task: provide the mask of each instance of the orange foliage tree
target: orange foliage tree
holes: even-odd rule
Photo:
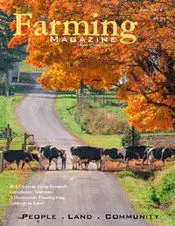
[[[67,90],[78,90],[82,80],[87,85],[95,87],[97,89],[104,88],[108,89],[117,84],[119,87],[119,97],[128,103],[126,111],[129,116],[129,122],[139,130],[144,131],[161,129],[166,130],[170,128],[175,128],[175,79],[174,56],[175,37],[174,26],[174,8],[172,0],[147,0],[137,1],[125,0],[121,1],[113,0],[108,1],[104,0],[99,1],[95,0],[76,0],[72,1],[62,0],[25,0],[21,1],[13,0],[6,1],[0,0],[1,8],[10,14],[15,12],[24,13],[29,12],[33,13],[32,23],[41,19],[47,21],[58,20],[62,21],[71,20],[81,21],[84,20],[92,22],[94,13],[98,14],[97,21],[114,20],[120,25],[125,20],[137,21],[138,26],[134,33],[138,38],[137,42],[129,45],[125,45],[118,41],[111,44],[97,43],[99,44],[89,44],[83,47],[76,44],[72,44],[65,42],[59,43],[51,42],[47,36],[33,36],[33,29],[23,30],[24,36],[15,36],[8,45],[12,48],[22,42],[27,42],[27,50],[30,54],[27,58],[28,63],[38,67],[47,67],[47,71],[40,77],[38,81],[44,89],[56,90],[60,89]],[[59,26],[57,33],[62,36],[63,31]],[[121,77],[126,77],[125,82],[119,83]],[[11,29],[15,30],[14,21],[11,25]],[[112,32],[111,26],[108,33]]]

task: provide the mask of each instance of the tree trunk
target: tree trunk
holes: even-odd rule
[[[83,111],[83,100],[84,88],[84,84],[83,79],[81,79],[80,86],[80,97],[79,95],[80,101],[79,99],[80,107],[80,114],[82,117]]]
[[[10,86],[9,75],[9,71],[6,71],[5,74],[5,96],[8,97],[9,96]]]
[[[135,128],[133,126],[131,130],[132,138],[132,146],[135,146]]]
[[[172,121],[173,128],[175,131],[175,108],[172,108],[174,109],[170,111],[172,112],[170,112]]]

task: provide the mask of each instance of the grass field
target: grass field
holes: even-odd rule
[[[92,146],[101,147],[106,147],[110,148],[115,147],[121,147],[121,139],[122,135],[90,135],[83,132],[81,132],[81,128],[79,124],[76,122],[74,117],[75,109],[74,107],[76,103],[76,97],[73,95],[59,95],[55,103],[55,112],[64,123],[67,128],[79,138],[80,138],[87,144]]]
[[[23,129],[18,125],[15,113],[15,108],[17,103],[22,100],[23,96],[24,95],[15,95],[17,96],[12,96],[8,97],[0,96],[0,129],[5,129],[3,128],[7,126],[7,124],[10,124],[11,127],[13,132],[14,132],[14,138],[11,144],[11,148],[21,148],[21,145],[23,137]],[[4,145],[4,140],[0,139],[0,145]]]
[[[3,129],[5,128],[9,122],[15,137],[12,142],[11,147],[13,149],[21,148],[21,146],[23,139],[23,130],[18,124],[15,113],[15,108],[18,102],[22,100],[23,96],[21,95],[15,95],[17,96],[12,96],[8,97],[0,96],[0,128]],[[28,171],[21,171],[13,170],[7,171],[5,170],[4,172],[0,174],[0,225],[2,225],[3,217],[5,211],[8,206],[9,206],[11,197],[11,190],[9,189],[11,185],[17,185],[23,183],[24,179],[31,173]],[[4,146],[5,145],[5,141],[0,138],[0,146]]]
[[[137,213],[148,215],[152,214],[153,215],[159,215],[158,220],[150,221],[148,221],[156,226],[174,226],[175,224],[175,200],[174,193],[171,194],[171,202],[165,205],[160,207],[150,200],[150,190],[152,185],[153,187],[153,184],[156,188],[160,182],[161,182],[162,178],[166,176],[168,172],[174,172],[174,182],[175,180],[175,164],[173,163],[167,163],[167,164],[164,170],[159,171],[155,172],[155,174],[146,179],[142,177],[144,173],[140,174],[141,175],[135,173],[131,171],[122,171],[115,173],[114,174],[114,175],[122,186],[128,197],[132,206]],[[170,188],[166,184],[165,189],[166,187],[166,192],[169,192]],[[170,186],[173,186],[173,182],[172,180],[172,185]]]
[[[3,220],[6,209],[8,208],[11,202],[12,192],[13,192],[17,189],[14,189],[14,186],[23,184],[27,177],[28,178],[32,175],[32,171],[30,170],[10,170],[8,171],[4,171],[4,172],[0,174],[0,212],[0,226],[3,225]]]

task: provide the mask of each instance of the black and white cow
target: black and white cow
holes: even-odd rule
[[[105,170],[106,166],[106,162],[111,161],[122,161],[123,163],[125,156],[125,151],[124,153],[121,151],[115,148],[110,148],[112,149],[102,149],[102,154],[101,158],[102,164],[102,170]]]
[[[146,161],[148,161],[150,165],[150,167],[153,167],[153,163],[156,161],[162,161],[164,165],[165,163],[165,161],[169,158],[174,158],[175,156],[175,150],[174,148],[160,147],[161,148],[157,147],[159,148],[148,148],[147,151],[146,155],[143,160],[143,164]]]
[[[137,160],[139,161],[144,159],[147,154],[148,148],[147,146],[130,146],[126,148],[125,160],[128,167],[129,167],[129,161],[135,159],[133,160]]]
[[[3,153],[3,158],[6,163],[11,163],[9,164],[16,163],[18,169],[19,167],[20,162],[22,162],[22,170],[26,163],[32,168],[30,164],[31,161],[35,161],[39,162],[39,158],[38,155],[33,153],[21,150],[10,150]]]
[[[101,170],[101,159],[102,149],[100,148],[85,146],[80,146],[78,147],[71,147],[70,152],[71,150],[72,157],[72,161],[73,167],[71,168],[75,169],[79,169],[80,165],[84,170],[83,164],[85,164],[85,169],[87,169],[90,162],[95,162],[97,165],[97,169]]]
[[[118,161],[119,163],[117,167],[118,170],[118,168],[122,162],[126,164],[126,167],[128,170],[129,166],[129,161],[135,159],[139,161],[139,160],[143,159],[147,152],[147,147],[145,146],[139,146],[133,147],[135,146],[130,146],[125,149],[118,149],[114,148],[110,149],[103,149],[102,154],[102,162],[103,170],[105,167],[105,162],[108,161]]]
[[[49,164],[47,168],[48,171],[52,162],[53,160],[56,166],[56,170],[58,170],[58,162],[57,164],[58,158],[63,158],[62,150],[58,150],[56,147],[48,146],[44,146],[46,147],[42,147],[38,148],[39,152],[39,156],[40,164],[41,169],[45,169],[42,163],[42,162],[44,159],[48,159],[49,160]]]

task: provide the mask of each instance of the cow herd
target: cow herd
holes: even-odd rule
[[[99,148],[89,147],[85,146],[87,147],[72,147],[71,149],[72,157],[73,169],[78,169],[80,168],[87,169],[90,162],[95,162],[97,165],[97,169],[101,170],[105,170],[106,164],[106,162],[111,161],[115,161],[119,162],[118,167],[119,167],[122,162],[125,164],[127,169],[129,169],[129,162],[132,160],[136,160],[140,162],[141,162],[142,167],[143,166],[145,162],[151,166],[149,167],[153,167],[154,160],[155,161],[160,161],[164,164],[167,159],[174,159],[175,155],[175,148],[150,148],[146,146],[139,146],[135,147],[131,146],[126,148],[127,149],[119,149],[113,148],[109,149]]]
[[[123,162],[128,170],[130,166],[129,164],[131,160],[135,160],[140,162],[142,166],[146,163],[152,168],[154,161],[160,161],[164,164],[166,160],[170,159],[174,159],[175,155],[175,148],[170,148],[166,147],[160,148],[152,148],[145,146],[139,146],[135,147],[131,146],[124,149],[120,149],[112,148],[109,149],[105,148],[100,148],[85,146],[80,146],[76,147],[71,147],[70,150],[72,157],[71,156],[72,166],[72,170],[81,169],[88,169],[88,167],[91,162],[96,163],[98,170],[106,170],[106,162],[110,161],[114,161],[119,162],[118,167]],[[18,168],[21,162],[22,162],[21,168],[23,168],[27,162],[31,168],[30,162],[35,161],[39,163],[41,171],[45,169],[43,162],[46,158],[49,163],[47,169],[48,171],[51,165],[52,161],[54,162],[57,170],[58,170],[58,159],[60,158],[62,161],[62,169],[66,169],[66,159],[67,159],[65,150],[61,150],[51,146],[46,146],[44,147],[38,147],[36,153],[34,153],[22,150],[10,150],[3,153],[4,165],[5,167],[9,163],[16,163]]]

